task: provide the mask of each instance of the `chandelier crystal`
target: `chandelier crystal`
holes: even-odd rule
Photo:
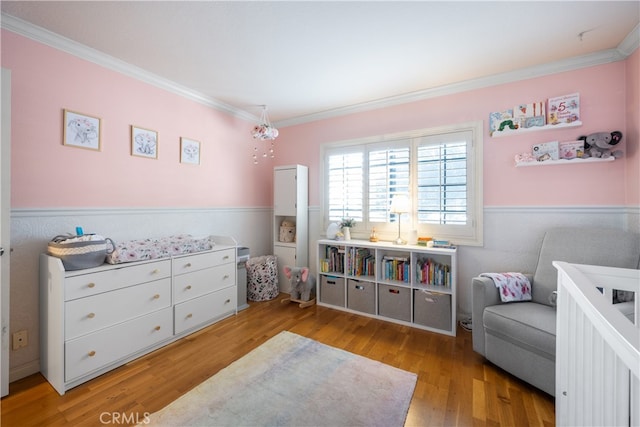
[[[255,126],[251,132],[253,137],[255,140],[269,142],[269,146],[264,148],[261,157],[266,158],[268,157],[275,158],[274,147],[274,140],[278,137],[279,133],[277,129],[271,125],[268,117],[266,105],[262,105],[263,110],[260,123]],[[254,164],[257,164],[260,150],[257,144],[254,148],[253,160]]]

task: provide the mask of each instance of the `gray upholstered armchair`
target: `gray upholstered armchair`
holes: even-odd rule
[[[556,315],[553,298],[557,283],[557,272],[551,262],[557,260],[575,263],[638,269],[640,258],[640,236],[617,229],[596,229],[556,228],[548,231],[544,236],[534,274],[528,276],[531,283],[532,301],[501,303],[499,292],[491,278],[483,277],[472,278],[472,291],[473,349],[492,363],[551,395],[555,395],[555,381]]]

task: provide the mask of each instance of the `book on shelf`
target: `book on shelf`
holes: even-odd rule
[[[345,251],[344,247],[330,246],[325,247],[325,257],[321,263],[321,272],[325,273],[332,272],[340,273],[344,273],[344,255]]]
[[[513,114],[514,114],[513,109],[506,110],[495,112],[491,112],[489,119],[490,135],[493,135],[494,132],[500,132],[506,129],[515,129],[516,123],[515,125]]]
[[[514,122],[518,124],[519,128],[528,128],[538,126],[544,126],[546,123],[546,115],[545,102],[541,101],[538,102],[516,105],[513,110],[513,116]]]
[[[451,286],[451,270],[450,265],[439,263],[430,258],[426,258],[417,260],[416,277],[417,284],[418,283],[431,286],[440,286],[450,288]]]
[[[384,280],[399,281],[409,283],[410,281],[410,261],[408,257],[396,256],[384,256],[382,260],[382,274]]]
[[[570,94],[548,99],[547,116],[547,123],[552,125],[564,123],[572,123],[580,120],[580,101],[579,93]]]
[[[364,248],[350,247],[347,253],[347,273],[354,276],[374,276],[375,270],[375,256],[371,254],[369,249]]]
[[[532,150],[533,157],[538,161],[555,160],[559,160],[559,145],[558,141],[552,141],[533,145]]]
[[[567,141],[559,143],[559,159],[567,159],[582,158],[584,154],[584,141]]]

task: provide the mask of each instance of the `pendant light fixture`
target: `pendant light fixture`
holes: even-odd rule
[[[255,140],[265,142],[265,146],[263,149],[262,157],[265,158],[269,157],[274,158],[275,157],[274,148],[274,141],[278,136],[279,133],[277,129],[271,125],[268,117],[266,105],[262,105],[262,115],[259,124],[254,127],[251,133]],[[259,143],[254,146],[253,160],[254,164],[258,164],[259,150]]]

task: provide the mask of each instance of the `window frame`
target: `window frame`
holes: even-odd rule
[[[393,240],[397,235],[397,222],[373,222],[369,220],[369,181],[368,176],[369,160],[368,153],[383,148],[395,148],[408,145],[410,150],[410,187],[409,196],[411,200],[412,213],[402,215],[401,227],[404,238],[412,234],[450,240],[457,245],[483,246],[483,120],[474,121],[356,139],[326,143],[320,146],[320,188],[322,225],[325,230],[333,220],[329,222],[328,197],[328,156],[334,154],[360,151],[364,153],[363,166],[363,212],[364,220],[351,230],[353,236],[366,239],[374,227],[381,240]],[[471,139],[467,144],[467,214],[470,223],[463,225],[418,224],[417,202],[418,192],[417,150],[421,140],[448,134],[470,132]]]

